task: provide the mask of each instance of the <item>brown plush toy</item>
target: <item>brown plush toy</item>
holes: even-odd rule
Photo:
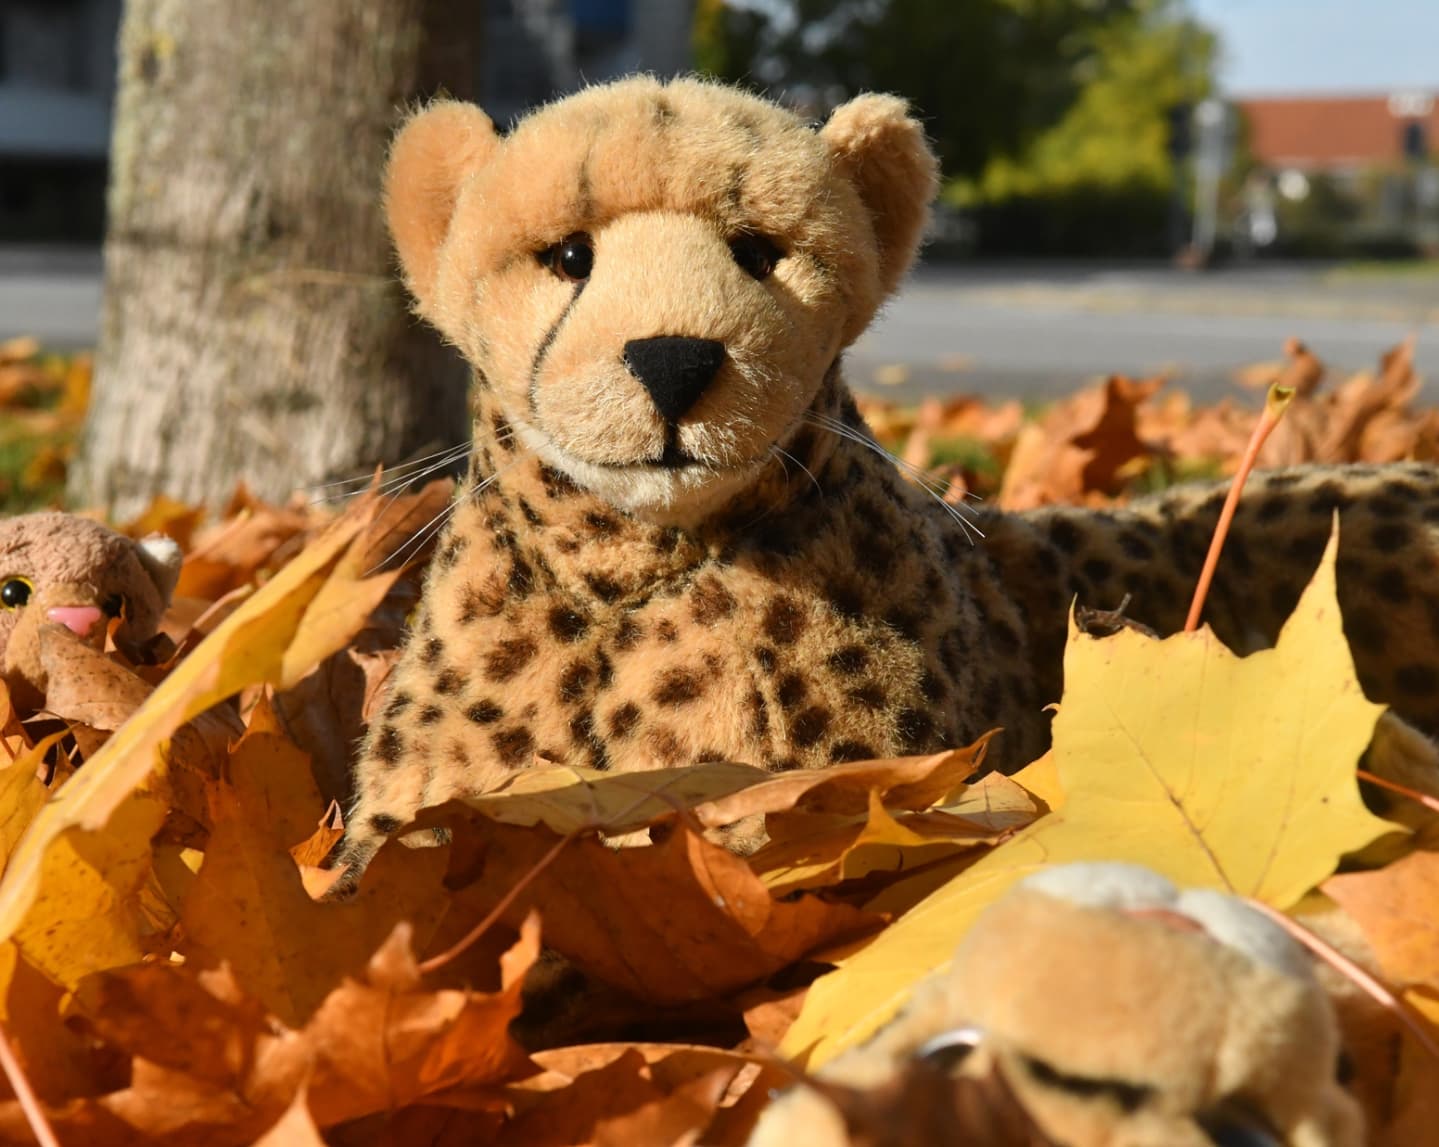
[[[137,542],[88,519],[57,512],[41,512],[0,521],[0,655],[4,680],[12,695],[27,703],[38,703],[48,684],[40,655],[40,632],[45,625],[63,626],[95,649],[103,649],[111,618],[123,619],[116,639],[134,649],[155,635],[179,575],[181,552],[173,540],[156,534]]]
[[[920,985],[906,1010],[868,1043],[833,1060],[817,1073],[819,1081],[880,1090],[916,1060],[925,1060],[974,1079],[996,1072],[1048,1140],[1073,1147],[1352,1147],[1364,1141],[1359,1107],[1338,1081],[1339,1037],[1334,1010],[1302,949],[1282,929],[1238,899],[1210,890],[1179,890],[1149,869],[1115,862],[1060,866],[1028,879],[989,908],[964,938],[949,969]],[[749,1147],[838,1147],[857,1140],[838,1108],[817,1088],[800,1086],[774,1102],[756,1129]],[[954,1127],[953,1142],[969,1142],[965,1128]]]

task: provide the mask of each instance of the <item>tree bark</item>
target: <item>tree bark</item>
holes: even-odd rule
[[[439,88],[464,96],[472,88],[481,4],[440,0],[128,0],[119,42],[119,87],[114,126],[102,324],[93,401],[70,486],[71,501],[127,517],[160,493],[192,502],[219,503],[240,479],[270,498],[467,438],[465,373],[457,358],[407,312],[382,219],[379,176],[389,138],[405,107]]]

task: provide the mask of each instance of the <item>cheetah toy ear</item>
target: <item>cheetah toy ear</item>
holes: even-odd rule
[[[819,133],[829,148],[836,166],[852,181],[871,219],[879,252],[879,275],[882,294],[887,296],[895,289],[917,253],[931,203],[938,189],[938,161],[926,141],[921,124],[909,114],[906,102],[891,95],[863,94],[837,108]]]
[[[489,118],[475,105],[452,101],[437,101],[412,116],[396,137],[389,156],[384,177],[384,195],[387,220],[409,288],[418,302],[418,313],[434,323],[438,306],[436,285],[440,275],[444,244],[464,183],[488,161],[500,140]]]

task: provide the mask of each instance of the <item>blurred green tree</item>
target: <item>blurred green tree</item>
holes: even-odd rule
[[[1005,242],[1026,231],[1039,249],[1091,241],[1102,248],[1127,220],[1142,235],[1161,234],[1178,173],[1169,142],[1171,108],[1191,106],[1210,93],[1216,40],[1172,0],[700,0],[694,27],[697,66],[726,79],[779,88],[821,110],[861,89],[891,90],[907,96],[923,117],[949,179],[946,200],[987,213]],[[1082,234],[1097,213],[1106,219],[1096,233]]]
[[[1171,191],[1178,173],[1170,149],[1170,108],[1190,108],[1209,95],[1215,42],[1212,34],[1176,12],[1172,3],[1146,0],[1088,32],[1092,52],[1078,71],[1079,91],[1057,120],[1016,153],[992,156],[977,179],[958,186],[985,201],[1068,190],[1141,187],[1164,195]]]
[[[1040,252],[1159,253],[1184,240],[1183,205],[1187,197],[1188,166],[1171,145],[1174,123],[1212,93],[1216,40],[1212,33],[1192,20],[1174,0],[1139,0],[1086,35],[1091,51],[1077,72],[1078,91],[1058,119],[1014,152],[992,156],[977,177],[951,180],[944,195],[951,204],[975,209],[985,248]]]
[[[1059,121],[1097,71],[1096,60],[1120,26],[1131,25],[1147,0],[700,0],[695,23],[696,65],[724,79],[784,89],[824,106],[863,89],[903,93],[921,111],[948,175],[978,175],[995,154],[1014,153]]]

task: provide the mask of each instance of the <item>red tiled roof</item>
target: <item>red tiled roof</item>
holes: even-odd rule
[[[1430,153],[1439,153],[1439,98],[1431,99],[1428,114],[1417,117],[1396,116],[1388,96],[1366,96],[1362,97],[1250,98],[1237,101],[1248,122],[1250,151],[1265,166],[1316,169],[1394,164],[1402,159],[1404,124],[1415,118],[1426,124]]]

